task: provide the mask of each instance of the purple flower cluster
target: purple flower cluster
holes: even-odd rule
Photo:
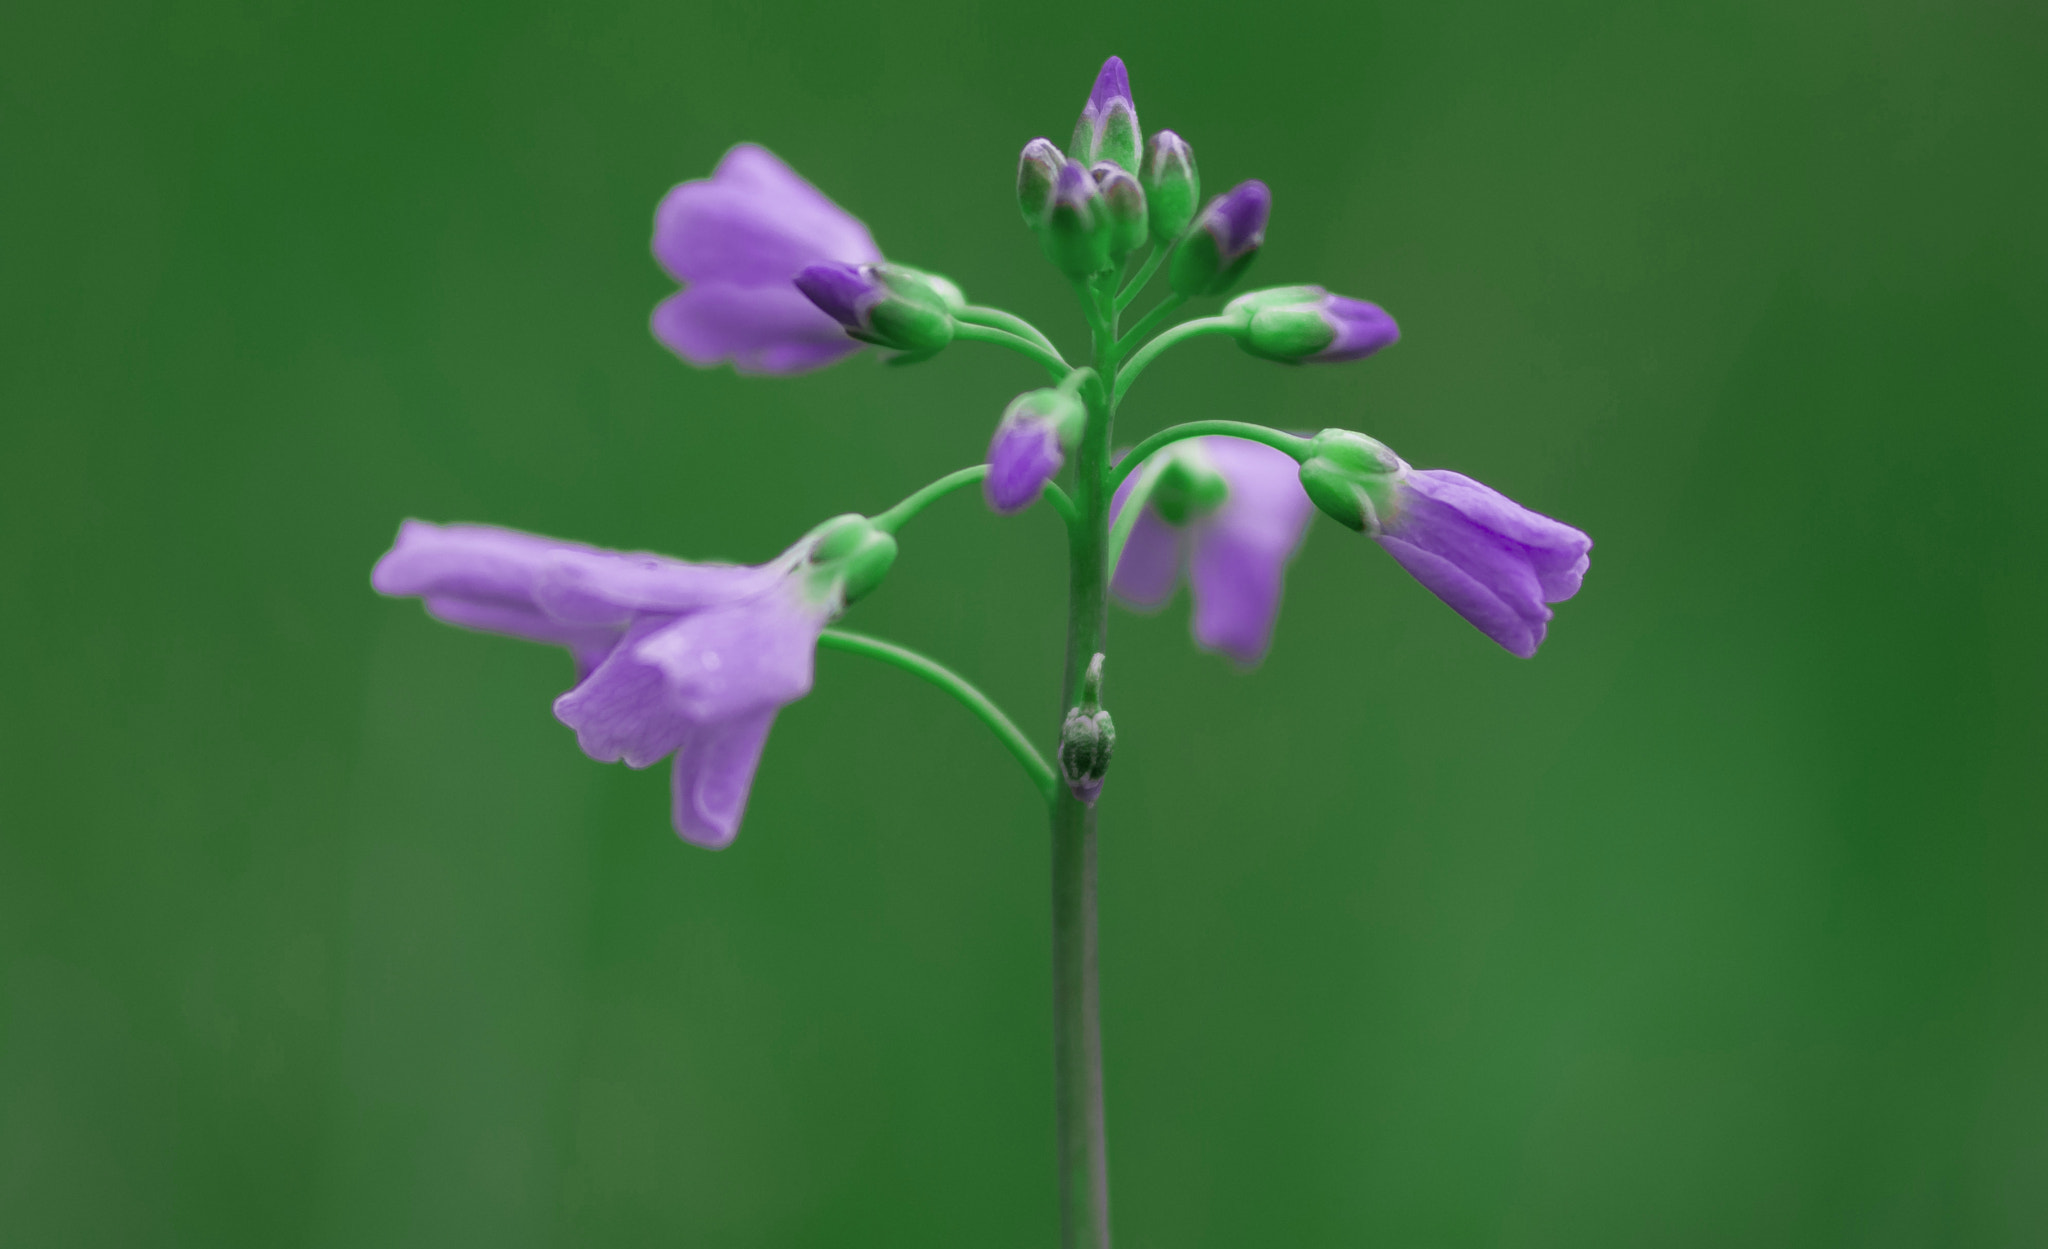
[[[656,555],[619,553],[494,527],[407,521],[371,576],[381,594],[422,598],[429,613],[450,624],[568,648],[579,680],[553,706],[590,758],[642,769],[672,755],[672,818],[677,834],[698,845],[721,849],[735,836],[769,729],[779,708],[809,692],[817,636],[839,608],[838,592],[806,575],[811,538],[764,565],[693,564]]]

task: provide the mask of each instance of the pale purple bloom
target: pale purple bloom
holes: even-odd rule
[[[727,152],[710,178],[679,184],[664,197],[657,211],[652,249],[659,262],[685,288],[659,304],[651,317],[654,335],[693,366],[710,367],[730,360],[741,373],[793,374],[825,366],[861,348],[791,283],[806,266],[823,262],[866,263],[883,259],[866,227],[761,146],[741,144]]]
[[[1202,648],[1225,653],[1247,666],[1258,663],[1269,647],[1280,601],[1286,565],[1299,547],[1314,506],[1300,485],[1298,463],[1285,452],[1243,439],[1214,436],[1188,440],[1160,454],[1199,453],[1222,475],[1229,493],[1220,507],[1175,526],[1149,504],[1133,528],[1113,576],[1112,589],[1123,601],[1144,609],[1162,606],[1171,596],[1185,566],[1194,598],[1193,635]],[[1111,505],[1113,518],[1140,474],[1134,472],[1124,481]]]
[[[1412,470],[1403,465],[1394,487],[1392,516],[1380,517],[1373,536],[1414,577],[1477,628],[1516,656],[1531,657],[1544,639],[1552,611],[1546,604],[1564,601],[1576,593],[1589,566],[1590,538],[1579,530],[1526,509],[1479,482],[1449,470]]]
[[[644,768],[672,754],[673,827],[684,839],[711,849],[728,845],[737,831],[767,734],[779,707],[809,692],[816,639],[839,605],[835,596],[807,585],[806,542],[765,565],[694,564],[655,555],[618,553],[489,526],[432,524],[408,519],[372,574],[372,587],[387,595],[421,597],[431,615],[453,624],[566,647],[575,658],[579,682],[553,705],[590,758]]]

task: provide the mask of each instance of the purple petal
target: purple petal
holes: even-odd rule
[[[658,261],[680,282],[714,281],[757,286],[784,284],[805,266],[823,261],[874,262],[883,259],[866,227],[766,150],[750,143],[731,148],[709,179],[686,182],[670,190],[657,209],[653,249]]]
[[[1112,574],[1111,590],[1121,600],[1135,608],[1150,610],[1164,606],[1172,597],[1183,560],[1183,531],[1169,524],[1148,504],[1135,522]],[[1113,526],[1141,470],[1129,474],[1112,499],[1111,520]]]
[[[378,560],[371,574],[372,587],[384,595],[453,598],[530,607],[534,604],[533,590],[541,571],[557,553],[598,554],[594,547],[487,525],[439,525],[410,519],[403,522],[391,550]]]
[[[1230,493],[1223,507],[1194,526],[1189,574],[1195,601],[1193,632],[1200,646],[1226,652],[1246,666],[1258,663],[1269,646],[1279,606],[1286,565],[1298,549],[1315,506],[1299,484],[1299,465],[1289,454],[1242,439],[1211,437],[1203,439],[1203,450],[1229,483]]]
[[[689,563],[649,554],[598,552],[581,553],[555,552],[539,570],[534,599],[550,616],[568,623],[623,626],[644,613],[681,614],[761,593],[783,574],[775,565],[748,566],[716,563]]]
[[[1260,180],[1248,180],[1225,192],[1205,210],[1203,224],[1216,240],[1219,252],[1226,260],[1233,259],[1249,248],[1261,244],[1270,213],[1271,195],[1269,188]]]
[[[1409,472],[1402,482],[1396,514],[1377,537],[1410,573],[1483,632],[1514,654],[1530,657],[1543,640],[1552,614],[1546,603],[1560,601],[1575,593],[1589,564],[1590,539],[1580,531],[1523,508],[1474,480],[1444,469]]]
[[[625,630],[613,627],[568,624],[554,619],[538,610],[511,605],[455,598],[427,597],[424,601],[425,610],[436,619],[452,625],[538,643],[558,645],[569,649],[574,659],[579,680],[588,675],[615,646]]]
[[[601,762],[624,761],[631,767],[644,768],[677,750],[693,731],[692,721],[676,709],[669,698],[667,677],[659,667],[642,659],[636,652],[644,642],[681,622],[652,617],[635,625],[616,648],[585,680],[555,701],[555,716],[576,731],[579,744],[588,756]]]
[[[1335,338],[1328,346],[1307,359],[1318,362],[1338,362],[1362,359],[1398,341],[1399,331],[1394,319],[1377,305],[1347,297],[1330,296],[1321,308],[1325,320],[1335,332]]]
[[[1532,657],[1543,640],[1551,611],[1536,601],[1534,575],[1528,575],[1525,587],[1508,586],[1506,594],[1469,573],[1456,561],[1383,532],[1375,538],[1410,574],[1482,632],[1515,655],[1525,658]],[[1511,569],[1494,568],[1501,581],[1511,582],[1515,579]]]
[[[1093,86],[1087,105],[1099,116],[1106,113],[1111,101],[1121,99],[1128,103],[1133,100],[1126,67],[1119,56],[1112,55],[1104,63]]]
[[[991,443],[987,459],[990,471],[984,482],[984,494],[992,509],[1001,514],[1013,514],[1031,505],[1063,465],[1064,455],[1057,429],[1048,421],[1027,416],[1001,421]]]
[[[744,716],[704,726],[693,733],[675,757],[672,774],[672,821],[681,838],[708,849],[721,849],[730,844],[740,825],[758,763],[777,711],[773,706]]]
[[[1542,586],[1544,602],[1564,602],[1576,593],[1589,566],[1590,537],[1577,529],[1527,509],[1481,483],[1451,470],[1421,470],[1409,473],[1404,484],[1411,497],[1428,498],[1452,510],[1472,524],[1496,534],[1523,549]]]
[[[651,328],[657,338],[686,361],[698,367],[712,367],[730,359],[741,374],[798,374],[822,367],[860,350],[863,344],[848,338],[841,326],[787,282],[774,287],[746,287],[708,283],[696,284],[663,300],[652,313]]]
[[[685,617],[672,625],[620,649],[632,651],[635,658],[659,668],[666,681],[669,706],[695,723],[708,723],[787,703],[806,694],[811,686],[816,643],[829,615],[828,605],[811,603],[796,578],[755,598]]]

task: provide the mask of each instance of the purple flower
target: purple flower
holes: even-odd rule
[[[769,728],[779,707],[809,692],[817,636],[842,605],[843,585],[814,575],[818,530],[773,562],[756,566],[687,563],[656,555],[617,553],[486,525],[436,525],[409,519],[372,574],[372,586],[385,595],[421,597],[430,614],[452,624],[567,647],[576,661],[578,683],[554,702],[555,715],[576,732],[580,746],[593,759],[644,768],[672,754],[673,827],[684,839],[712,849],[728,845],[737,831]]]
[[[1576,593],[1589,566],[1590,538],[1579,530],[1526,509],[1479,482],[1449,470],[1411,470],[1404,465],[1393,492],[1392,516],[1382,518],[1373,537],[1414,577],[1477,628],[1514,655],[1531,658],[1544,638],[1553,612],[1546,604],[1567,600]]]
[[[1084,404],[1074,395],[1052,387],[1020,394],[1006,409],[993,436],[987,455],[989,474],[984,480],[984,494],[991,508],[1000,514],[1015,514],[1032,504],[1062,467],[1066,450],[1079,435],[1086,418]]]
[[[801,269],[820,262],[867,263],[883,259],[866,227],[762,147],[743,143],[727,152],[710,178],[683,183],[670,190],[657,209],[653,246],[655,257],[685,288],[657,305],[651,323],[655,336],[689,363],[709,368],[729,360],[744,374],[794,374],[822,367],[860,348],[790,283]]]
[[[1399,329],[1391,316],[1375,304],[1332,294],[1318,286],[1298,286],[1251,292],[1230,301],[1223,314],[1240,320],[1237,341],[1249,354],[1290,363],[1338,362],[1362,359],[1399,340]]]
[[[794,287],[822,312],[832,317],[852,339],[919,356],[929,355],[947,346],[954,336],[953,312],[965,305],[963,295],[949,280],[893,264],[848,264],[833,262],[807,266],[794,277]]]
[[[1157,608],[1170,599],[1185,565],[1194,597],[1193,635],[1203,648],[1228,654],[1246,667],[1258,663],[1269,647],[1280,600],[1286,565],[1298,548],[1314,506],[1301,488],[1296,461],[1284,452],[1246,440],[1214,436],[1188,440],[1165,450],[1198,476],[1205,470],[1219,476],[1228,493],[1214,510],[1200,511],[1203,482],[1180,488],[1198,500],[1191,509],[1172,497],[1166,476],[1132,530],[1113,575],[1112,590],[1133,607]],[[1119,512],[1140,473],[1132,473],[1112,501],[1112,516]],[[1180,512],[1177,524],[1167,517]]]

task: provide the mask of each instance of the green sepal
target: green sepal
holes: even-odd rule
[[[1408,470],[1406,464],[1387,446],[1354,431],[1327,428],[1311,439],[1309,456],[1301,462],[1300,479],[1304,490],[1321,511],[1355,531],[1376,533],[1398,516],[1400,482]]]
[[[898,550],[896,539],[861,515],[850,513],[835,517],[816,528],[807,561],[814,567],[809,584],[814,592],[829,594],[837,592],[841,606],[855,603],[878,587],[892,566]]]
[[[1227,479],[1192,442],[1182,442],[1163,452],[1167,459],[1152,487],[1150,503],[1168,524],[1179,526],[1218,509],[1227,501],[1229,490]]]
[[[1220,295],[1234,287],[1259,253],[1259,248],[1253,247],[1225,266],[1219,247],[1213,235],[1206,228],[1191,233],[1175,252],[1168,281],[1175,293],[1187,298]]]

